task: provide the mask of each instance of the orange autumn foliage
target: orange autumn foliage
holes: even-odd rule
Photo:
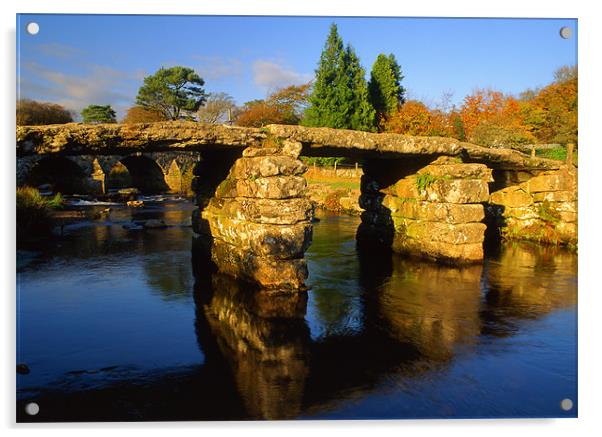
[[[236,121],[236,125],[248,127],[261,127],[270,124],[287,124],[287,116],[280,109],[262,100],[259,100],[251,102],[247,102],[238,116]]]
[[[132,123],[155,122],[168,120],[167,119],[164,114],[160,112],[151,110],[140,106],[132,106],[128,111],[122,122],[128,124]]]
[[[478,90],[465,98],[459,112],[467,141],[486,146],[509,146],[517,144],[524,144],[534,142],[536,137],[531,133],[531,129],[525,122],[525,116],[520,103],[514,98],[498,91],[488,90]]]
[[[412,135],[447,136],[489,147],[510,147],[521,144],[549,143],[578,143],[578,108],[577,103],[578,97],[577,66],[560,68],[555,74],[555,81],[540,90],[526,90],[518,99],[490,89],[479,89],[464,98],[462,105],[458,108],[453,107],[446,112],[436,109],[430,109],[424,104],[418,101],[408,101],[394,114],[384,121],[384,131]]]
[[[430,136],[452,136],[452,132],[448,118],[443,112],[435,110],[432,111],[420,101],[411,100],[404,103],[398,111],[387,119],[384,123],[384,131],[409,135]]]
[[[270,124],[299,124],[303,111],[307,105],[311,84],[307,83],[302,85],[293,85],[279,89],[272,93],[265,99],[249,101],[245,103],[237,117],[236,124],[240,126],[255,127],[260,127]]]
[[[576,70],[572,76],[561,78],[540,90],[536,93],[532,93],[526,96],[524,104],[524,112],[526,121],[531,127],[534,135],[540,143],[578,143],[578,80]]]

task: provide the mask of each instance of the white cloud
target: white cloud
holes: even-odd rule
[[[276,62],[265,60],[258,60],[253,63],[254,80],[257,85],[268,90],[273,90],[291,85],[298,85],[309,82],[313,76],[309,74],[299,73],[286,66]]]
[[[38,44],[35,48],[38,52],[45,56],[54,58],[63,59],[69,59],[81,55],[82,50],[68,45],[57,43],[50,43]]]
[[[213,81],[228,77],[240,76],[242,72],[242,64],[240,59],[217,56],[209,56],[195,55],[191,57],[200,63],[195,67],[195,71],[204,79]]]
[[[78,113],[85,107],[91,104],[109,104],[121,115],[127,108],[133,104],[134,99],[132,95],[132,81],[136,79],[136,73],[131,74],[105,66],[93,64],[89,64],[79,74],[59,72],[34,62],[30,62],[23,65],[24,72],[19,82],[19,97],[47,101],[60,104]]]

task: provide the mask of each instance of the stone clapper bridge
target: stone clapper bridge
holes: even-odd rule
[[[308,272],[304,255],[311,242],[314,208],[306,193],[307,184],[303,176],[307,168],[298,156],[343,156],[363,162],[360,205],[364,209],[357,235],[358,243],[439,261],[462,264],[482,261],[486,226],[498,228],[505,237],[558,244],[577,245],[577,169],[558,161],[533,157],[514,150],[483,147],[448,138],[379,134],[336,129],[278,125],[270,125],[263,128],[246,128],[185,122],[158,122],[160,123],[94,125],[72,124],[17,128],[17,184],[25,184],[36,170],[43,167],[62,173],[75,172],[85,181],[90,191],[104,192],[106,176],[115,162],[121,162],[139,183],[151,178],[162,179],[167,189],[174,189],[179,184],[180,164],[183,159],[194,159],[192,186],[198,207],[193,214],[193,229],[219,271],[268,290],[302,291]]]

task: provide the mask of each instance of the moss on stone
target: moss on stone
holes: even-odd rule
[[[231,192],[231,191],[236,189],[236,181],[232,179],[225,179],[224,181],[220,183],[215,192],[215,196],[218,197],[223,197],[228,196]]]
[[[550,203],[546,200],[541,203],[538,208],[538,214],[541,219],[546,222],[552,223],[556,223],[560,222],[561,218],[559,214],[552,207],[551,209]]]
[[[417,189],[420,193],[424,192],[428,188],[436,181],[438,180],[438,177],[432,175],[428,173],[423,173],[425,174],[420,174],[416,176],[415,181],[415,185]]]

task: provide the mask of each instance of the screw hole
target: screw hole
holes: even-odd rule
[[[40,28],[37,22],[31,22],[27,24],[26,28],[27,32],[31,35],[35,35],[39,33]]]
[[[37,415],[38,414],[40,409],[38,404],[34,402],[30,403],[28,403],[25,407],[25,411],[28,415],[33,416]]]
[[[568,39],[571,37],[572,33],[572,32],[571,28],[565,26],[560,29],[560,36],[564,39]]]
[[[571,399],[567,398],[566,398],[562,400],[560,405],[563,411],[570,411],[573,407],[573,403]]]

